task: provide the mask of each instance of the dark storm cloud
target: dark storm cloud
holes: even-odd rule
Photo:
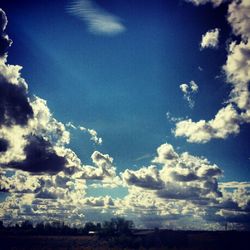
[[[24,86],[21,86],[8,83],[0,74],[0,125],[10,126],[13,125],[19,125],[23,126],[27,124],[28,120],[33,117],[33,111],[28,99],[26,90]]]
[[[0,154],[2,152],[6,152],[8,148],[9,144],[7,140],[3,139],[0,138]]]
[[[8,126],[15,124],[22,125],[26,125],[29,118],[33,117],[33,111],[29,103],[27,96],[27,92],[24,84],[17,85],[13,84],[10,84],[4,74],[4,72],[0,72],[0,125],[4,124]],[[12,42],[4,32],[7,24],[7,19],[6,15],[2,9],[0,9],[0,57],[6,53]]]
[[[50,142],[47,141],[41,137],[35,136],[31,136],[29,139],[29,144],[25,147],[24,151],[26,156],[25,160],[21,162],[13,162],[8,164],[9,167],[11,167],[19,169],[33,173],[42,173],[47,172],[51,174],[54,174],[64,169],[66,163],[66,159],[63,157],[57,155]]]
[[[5,12],[0,8],[0,57],[1,61],[0,82],[0,145],[1,159],[0,163],[1,167],[8,167],[22,170],[34,173],[42,173],[47,172],[50,174],[54,174],[64,169],[66,162],[66,158],[57,155],[53,147],[58,142],[48,138],[48,134],[54,134],[49,137],[57,136],[59,141],[64,135],[59,133],[63,130],[63,125],[62,125],[54,119],[48,120],[45,129],[38,124],[44,122],[41,117],[47,117],[49,110],[46,105],[40,107],[41,103],[32,101],[29,98],[27,89],[29,88],[22,77],[21,79],[20,71],[21,67],[18,65],[7,65],[7,51],[12,42],[4,32],[8,21]],[[15,137],[11,136],[5,131],[11,131],[15,125],[21,133]],[[25,145],[18,151],[13,145]],[[15,158],[14,155],[22,154],[23,149],[23,157]],[[56,127],[56,126],[60,127],[56,130],[50,130],[51,127]]]

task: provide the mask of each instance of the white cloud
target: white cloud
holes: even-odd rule
[[[233,1],[229,4],[228,9],[228,21],[231,25],[235,34],[238,35],[240,35],[245,39],[249,38],[250,34],[250,25],[249,21],[250,15],[250,4],[249,0],[242,0],[240,1]]]
[[[114,205],[113,199],[109,196],[100,196],[98,197],[87,197],[84,199],[84,203],[89,206],[98,207],[105,207],[107,208]]]
[[[210,48],[216,48],[218,46],[219,40],[219,29],[217,28],[207,31],[203,36],[202,34],[202,39],[200,45],[201,49]]]
[[[233,1],[228,3],[228,12],[227,19],[232,28],[234,34],[238,36],[241,39],[233,40],[229,45],[226,63],[222,68],[225,73],[227,81],[232,87],[231,93],[227,102],[227,106],[220,109],[216,114],[214,119],[208,121],[202,120],[195,122],[190,119],[177,122],[174,132],[175,136],[185,136],[189,142],[205,143],[214,138],[219,138],[224,139],[233,134],[238,134],[240,131],[240,125],[244,123],[250,123],[250,95],[249,91],[250,71],[250,44],[249,40],[250,36],[250,26],[249,22],[250,4],[249,0],[244,0],[242,1]],[[210,2],[216,3],[213,1],[207,1],[189,0],[196,5],[204,4]]]
[[[194,100],[193,99],[193,95],[197,93],[198,92],[198,88],[199,88],[197,84],[192,80],[189,84],[184,83],[179,86],[184,95],[184,99],[188,102],[190,108],[193,108],[195,104]]]
[[[90,139],[92,141],[96,144],[101,145],[103,141],[101,137],[99,137],[97,131],[93,129],[86,128],[82,126],[77,126],[72,123],[73,122],[69,122],[65,125],[68,127],[77,130],[75,129],[79,129],[81,131],[86,132],[91,136]]]
[[[134,171],[126,169],[122,174],[123,180],[130,186],[134,186],[157,191],[155,194],[162,198],[169,199],[192,200],[196,202],[204,200],[215,199],[221,195],[218,189],[217,180],[221,175],[222,173],[218,166],[211,164],[207,159],[203,159],[189,154],[186,152],[178,155],[174,150],[172,145],[166,143],[157,148],[157,157],[152,161],[164,166],[160,170],[155,166],[144,167]]]
[[[71,3],[67,9],[69,13],[75,15],[86,23],[89,29],[89,31],[95,34],[111,35],[115,35],[125,31],[125,27],[122,23],[121,21],[118,17],[111,14],[97,5],[94,1],[90,0],[76,0]]]
[[[204,5],[208,3],[212,3],[214,7],[217,7],[218,6],[226,0],[185,0],[186,2],[190,2],[197,6],[202,5]]]
[[[178,158],[178,154],[175,151],[172,145],[165,143],[167,144],[163,144],[157,148],[157,152],[158,156],[154,158],[152,162],[155,163],[163,164],[168,163]]]
[[[227,188],[231,189],[229,188],[250,188],[250,182],[242,182],[232,181],[230,182],[225,182],[219,183],[219,187],[223,189]]]
[[[113,165],[113,158],[111,157],[107,154],[103,154],[98,151],[94,151],[92,155],[91,154],[91,158],[95,166],[84,165],[75,172],[74,177],[74,178],[93,179],[101,180],[108,179],[112,179],[116,177],[116,169]]]
[[[230,101],[235,103],[240,109],[246,110],[250,110],[250,99],[248,87],[250,79],[250,42],[245,42],[241,41],[240,44],[234,41],[230,43],[229,48],[227,60],[223,68],[227,78],[227,81],[230,82],[233,88],[230,95],[231,97]]]
[[[188,142],[199,143],[205,143],[209,141],[213,138],[218,138],[223,139],[227,138],[230,134],[238,134],[240,130],[240,125],[241,118],[235,109],[230,103],[226,107],[219,110],[214,119],[207,121],[203,120],[197,121],[199,122],[194,122],[190,119],[181,121],[177,123],[174,132],[175,136],[180,137],[178,136],[186,137]]]
[[[145,188],[152,189],[159,189],[163,188],[163,183],[161,179],[160,180],[159,172],[156,166],[148,166],[150,167],[145,168],[147,167],[140,168],[139,170],[135,171],[127,169],[122,175],[123,180],[128,184],[126,185],[133,185]]]

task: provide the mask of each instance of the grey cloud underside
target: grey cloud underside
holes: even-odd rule
[[[51,143],[43,139],[42,137],[31,136],[28,138],[29,144],[24,148],[24,152],[26,156],[25,160],[21,162],[10,162],[7,166],[18,169],[34,173],[39,173],[48,172],[52,174],[54,174],[58,172],[63,170],[66,163],[66,159],[63,157],[57,155],[52,146]]]
[[[136,171],[126,170],[123,174],[123,179],[127,184],[152,190],[156,190],[156,195],[162,198],[171,199],[196,201],[197,200],[212,200],[222,195],[218,188],[218,178],[221,176],[222,172],[218,166],[209,163],[207,160],[192,156],[187,153],[184,153],[180,155],[174,151],[173,147],[169,144],[162,144],[157,150],[158,155],[152,162],[157,163],[163,167],[160,170],[155,166],[144,167]]]
[[[3,75],[0,74],[0,126],[3,125],[8,126],[17,125],[15,124],[20,125],[22,126],[27,125],[28,120],[32,118],[33,116],[33,111],[31,106],[29,102],[26,90],[24,86],[19,86],[11,84],[6,80],[5,80]]]

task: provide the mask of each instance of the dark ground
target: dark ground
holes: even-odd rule
[[[116,250],[123,249],[170,249],[177,250],[181,249],[186,250],[208,250],[216,249],[220,250],[225,249],[246,250],[250,249],[250,232],[237,232],[233,231],[221,232],[202,232],[180,231],[173,231],[161,230],[157,232],[148,231],[138,232],[131,236],[115,236],[106,238],[95,236],[48,236],[44,235],[40,236],[36,235],[0,235],[0,250],[15,249],[36,249],[40,250],[55,249],[118,249]]]

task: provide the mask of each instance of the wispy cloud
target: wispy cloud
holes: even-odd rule
[[[72,123],[73,122],[69,122],[65,125],[68,127],[75,130],[80,129],[78,130],[86,132],[91,136],[90,140],[99,145],[101,145],[103,141],[101,137],[99,137],[97,131],[93,129],[86,128],[82,126],[77,126]]]
[[[122,23],[119,17],[113,15],[99,6],[93,1],[89,0],[75,0],[67,7],[67,11],[71,14],[79,18],[84,21],[87,25],[90,32],[95,34],[106,35],[115,35],[125,31],[125,27]]]
[[[184,99],[188,102],[189,107],[192,108],[194,107],[195,103],[193,99],[193,95],[198,92],[198,86],[193,80],[188,84],[184,83],[179,86],[181,90],[184,95]]]

